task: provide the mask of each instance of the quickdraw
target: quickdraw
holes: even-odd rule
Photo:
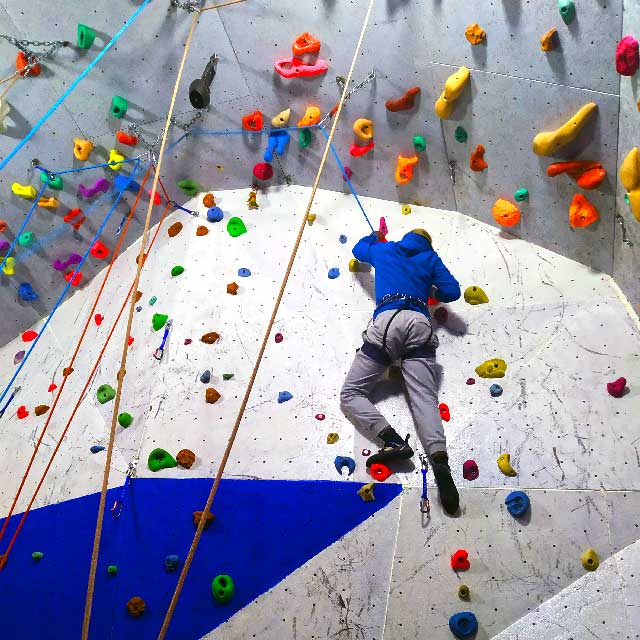
[[[430,502],[428,497],[427,478],[428,463],[426,454],[420,454],[421,468],[423,483],[422,494],[420,500],[420,509],[421,513],[426,514],[430,514]]]
[[[163,357],[166,342],[169,335],[172,324],[172,320],[168,320],[166,324],[161,344],[159,348],[155,350],[154,355],[155,360],[161,361]]]

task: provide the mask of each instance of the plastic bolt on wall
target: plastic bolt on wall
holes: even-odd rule
[[[447,79],[443,92],[435,104],[435,112],[438,117],[442,119],[447,119],[452,115],[456,100],[460,97],[470,76],[470,70],[464,66],[459,69]]]
[[[400,98],[387,100],[385,103],[385,108],[391,112],[398,112],[412,109],[415,103],[416,96],[420,94],[420,88],[416,86],[415,87],[409,88]]]
[[[111,115],[118,119],[123,118],[127,111],[128,107],[128,102],[125,98],[116,95],[112,97],[111,105],[110,110]]]
[[[633,76],[637,72],[640,65],[640,49],[638,41],[633,36],[624,36],[617,45],[615,57],[616,65],[616,70],[620,75],[627,76]]]
[[[499,456],[497,460],[497,464],[501,472],[505,475],[511,477],[516,477],[517,473],[510,463],[510,454],[504,453]]]
[[[353,458],[346,456],[336,456],[334,461],[334,465],[339,474],[342,475],[342,470],[345,466],[348,471],[348,477],[354,473],[356,466],[355,460]]]
[[[532,147],[535,154],[543,156],[550,156],[556,154],[557,151],[575,139],[579,134],[591,117],[597,110],[597,103],[590,102],[586,104],[580,109],[566,122],[560,127],[553,131],[538,133],[533,140]]]
[[[575,194],[569,208],[569,223],[572,228],[581,228],[586,227],[596,222],[599,218],[599,213],[596,207],[591,203],[587,199],[583,194]]]

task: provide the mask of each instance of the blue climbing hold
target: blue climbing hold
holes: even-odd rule
[[[140,190],[140,184],[134,180],[130,180],[130,177],[126,175],[117,173],[114,179],[114,184],[115,190],[119,191],[126,190],[137,194]]]
[[[30,283],[25,282],[20,284],[18,290],[19,295],[21,299],[28,302],[37,301],[39,298],[38,294],[34,291]]]
[[[503,388],[498,384],[492,384],[490,388],[490,393],[493,398],[501,396],[503,392]]]
[[[331,279],[335,279],[339,277],[340,273],[339,268],[335,267],[329,269],[328,274],[328,278]]]
[[[343,234],[342,233],[339,237],[339,242],[342,244],[346,244],[347,242],[347,236]]]
[[[346,456],[336,456],[334,464],[339,474],[342,475],[342,471],[343,467],[347,467],[349,476],[353,474],[355,470],[356,464],[354,459],[350,457]]]
[[[269,134],[267,148],[264,154],[264,162],[271,163],[273,159],[274,152],[281,156],[285,152],[290,140],[290,136],[288,132],[275,130]]]
[[[527,494],[521,491],[513,491],[506,496],[505,502],[507,509],[512,516],[516,518],[523,516],[530,508],[530,500]]]
[[[251,276],[251,271],[247,268],[240,268],[238,271],[238,275],[241,277],[247,277]]]
[[[449,627],[452,633],[458,638],[463,639],[470,638],[476,634],[478,630],[478,624],[476,616],[471,612],[462,612],[452,615],[449,622]]]
[[[207,220],[210,222],[219,222],[224,218],[224,214],[222,210],[218,207],[213,207],[207,210]]]
[[[180,564],[180,559],[178,555],[167,555],[164,560],[164,565],[165,569],[168,573],[175,572],[178,568]]]
[[[288,391],[280,391],[277,399],[278,403],[283,403],[288,401],[293,398],[293,395]]]
[[[90,449],[91,453],[95,454],[104,450],[105,450],[105,447],[103,446],[98,445],[94,445],[90,447]]]
[[[200,377],[200,381],[205,384],[210,382],[211,377],[211,373],[209,370],[205,370],[201,376]]]
[[[142,307],[141,306],[137,306],[136,308],[136,312],[140,312],[142,309]]]

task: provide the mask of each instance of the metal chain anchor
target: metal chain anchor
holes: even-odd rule
[[[345,97],[345,102],[353,96],[358,91],[363,88],[368,84],[374,81],[376,77],[375,71],[373,68],[362,82],[358,83],[350,90],[348,92]],[[344,91],[346,80],[343,76],[336,76],[335,81],[341,92]],[[333,116],[338,105],[333,110],[326,115],[317,125],[321,127],[325,125]]]
[[[162,136],[162,132],[158,135],[155,141],[151,143],[144,138],[139,127],[136,123],[130,123],[127,128],[132,133],[137,136],[139,140],[146,150],[146,158],[148,162],[152,162],[153,164],[157,164],[156,149],[160,143]]]
[[[68,41],[32,41],[24,39],[20,40],[5,34],[0,34],[0,37],[16,47],[25,54],[27,61],[27,65],[23,71],[24,75],[28,74],[32,68],[42,61],[50,57],[61,47],[66,47],[72,44]],[[33,51],[29,46],[38,47],[45,47],[45,51]]]
[[[178,122],[175,116],[172,116],[170,121],[172,125],[173,125],[184,131],[185,133],[189,134],[191,129],[197,121],[201,119],[205,111],[209,112],[209,107],[205,108],[207,109],[197,110],[194,116],[186,123],[182,123]]]
[[[170,3],[171,7],[179,8],[192,13],[200,10],[201,0],[189,0],[185,1],[177,0],[171,0]]]

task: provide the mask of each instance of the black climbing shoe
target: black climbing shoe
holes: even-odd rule
[[[372,455],[367,458],[366,465],[368,467],[375,463],[380,463],[385,464],[392,462],[409,459],[415,454],[408,442],[410,435],[408,434],[405,439],[402,439],[393,428],[389,426],[382,430],[377,436],[384,441],[384,446],[380,449],[378,453]]]
[[[432,457],[432,466],[438,490],[441,503],[446,513],[453,516],[459,508],[459,494],[452,478],[448,462],[447,454],[443,452],[437,452]]]

